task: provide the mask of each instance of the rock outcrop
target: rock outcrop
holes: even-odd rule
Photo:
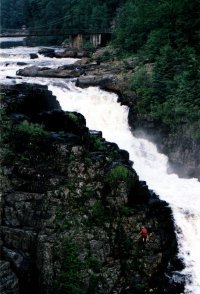
[[[114,293],[164,293],[181,293],[184,285],[171,282],[170,277],[175,269],[180,269],[182,265],[176,260],[177,245],[170,208],[149,190],[144,182],[140,182],[136,173],[133,169],[127,152],[119,149],[117,145],[104,140],[101,133],[87,130],[84,118],[81,114],[61,111],[58,103],[45,86],[28,85],[2,86],[3,99],[1,153],[1,180],[2,200],[1,207],[2,257],[6,262],[6,267],[12,266],[12,273],[6,275],[8,282],[12,274],[12,284],[16,291],[11,293],[17,293],[19,284],[19,293]],[[138,229],[143,224],[147,225],[153,223],[154,237],[144,245],[139,240]],[[7,293],[3,288],[2,294]]]
[[[89,56],[89,52],[86,50],[78,51],[72,48],[66,48],[57,52],[56,50],[49,48],[42,48],[37,52],[40,54],[46,57],[64,58],[80,58],[87,57]]]
[[[32,77],[42,77],[61,78],[76,78],[81,76],[82,75],[86,75],[86,71],[96,68],[97,64],[86,64],[82,65],[78,64],[74,64],[70,65],[66,65],[53,69],[54,68],[42,67],[32,66],[26,67],[23,69],[19,69],[16,74],[21,76]]]

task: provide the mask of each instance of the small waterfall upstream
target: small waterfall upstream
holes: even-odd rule
[[[76,87],[73,81],[57,79],[37,78],[24,78],[21,80],[11,80],[10,83],[23,82],[45,84],[53,93],[57,98],[63,110],[74,111],[80,112],[85,116],[88,128],[101,131],[105,140],[117,143],[121,149],[126,149],[130,155],[130,159],[134,162],[133,167],[139,175],[140,179],[146,181],[150,189],[154,190],[159,197],[169,203],[172,209],[177,230],[177,234],[179,247],[179,256],[183,259],[186,266],[182,272],[187,278],[185,293],[200,294],[200,226],[200,184],[197,179],[181,179],[175,174],[168,174],[168,160],[166,156],[158,152],[156,146],[147,140],[135,138],[131,132],[128,123],[128,107],[119,104],[117,95],[103,91],[96,87],[90,87],[86,89],[81,89]],[[0,49],[0,83],[6,83],[5,75],[10,75],[15,76],[16,70],[23,68],[17,65],[17,61],[26,62],[30,65],[44,66],[44,63],[51,67],[73,62],[69,59],[56,60],[39,56],[38,60],[30,60],[28,54],[37,52],[38,48],[27,48],[19,47],[5,50]]]

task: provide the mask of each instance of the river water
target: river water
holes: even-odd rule
[[[85,116],[87,125],[89,129],[102,131],[104,137],[107,141],[116,142],[121,149],[126,149],[130,155],[130,159],[134,162],[133,166],[139,176],[140,180],[146,181],[149,187],[163,200],[167,201],[172,209],[175,222],[179,248],[179,255],[183,260],[185,264],[185,269],[180,273],[186,277],[186,284],[185,293],[200,294],[200,201],[200,184],[197,179],[181,179],[175,174],[168,174],[168,160],[166,156],[158,152],[156,146],[147,140],[134,137],[130,130],[128,123],[128,107],[124,106],[117,102],[118,98],[116,94],[108,93],[99,89],[98,87],[90,87],[86,89],[76,88],[74,80],[64,79],[34,78],[12,79],[6,79],[6,76],[10,76],[15,77],[18,69],[30,65],[44,66],[53,67],[73,63],[75,59],[54,59],[41,56],[38,59],[30,60],[29,53],[38,53],[39,47],[15,47],[8,49],[0,49],[0,84],[8,83],[12,84],[25,82],[28,83],[37,83],[47,85],[57,98],[63,110],[74,111],[80,112]],[[18,65],[17,62],[24,62],[28,65]]]

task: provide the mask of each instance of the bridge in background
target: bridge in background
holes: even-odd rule
[[[90,29],[75,29],[71,28],[64,30],[38,30],[30,29],[32,30],[26,29],[9,29],[1,30],[0,34],[0,38],[4,37],[38,37],[45,36],[43,37],[50,36],[61,36],[64,38],[69,38],[70,45],[74,48],[78,48],[79,49],[83,47],[85,37],[95,48],[99,45],[104,45],[109,41],[111,37],[112,31],[110,28],[106,29]]]

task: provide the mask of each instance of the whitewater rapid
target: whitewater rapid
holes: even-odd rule
[[[130,160],[134,162],[133,166],[141,180],[146,181],[150,189],[154,190],[157,195],[163,200],[167,201],[172,209],[175,222],[177,228],[176,233],[178,238],[179,252],[179,256],[183,259],[186,266],[182,273],[187,278],[185,293],[200,294],[200,201],[200,184],[197,179],[181,179],[175,174],[168,174],[168,160],[166,156],[159,153],[155,145],[147,140],[134,137],[130,130],[128,123],[128,107],[119,104],[117,95],[103,91],[96,87],[90,87],[86,89],[81,89],[76,87],[74,82],[69,80],[36,78],[24,78],[21,80],[16,80],[10,81],[10,83],[23,82],[44,84],[48,85],[48,87],[57,98],[63,110],[74,111],[80,112],[85,116],[87,125],[89,129],[102,131],[104,137],[107,141],[116,142],[121,149],[126,149],[130,155]],[[12,74],[21,67],[17,66],[16,60],[21,61],[27,60],[30,65],[35,64],[48,63],[52,66],[73,62],[68,59],[62,61],[58,60],[46,59],[40,56],[39,60],[33,61],[26,56],[39,48],[32,48],[30,52],[30,48],[12,48],[13,52],[6,50],[4,54],[9,54],[3,56],[0,48],[0,83],[6,83],[5,75],[7,71],[12,70]],[[10,61],[9,65],[5,66],[5,63]],[[15,68],[13,68],[13,59]]]
[[[67,89],[56,86],[49,86],[49,88],[57,98],[63,110],[74,111],[82,113],[86,117],[87,125],[90,129],[102,131],[104,138],[108,141],[117,143],[120,148],[129,151],[130,159],[134,162],[133,166],[141,180],[145,180],[150,188],[164,200],[168,202],[172,209],[177,229],[179,249],[179,255],[184,261],[186,268],[181,272],[186,276],[187,282],[185,293],[191,293],[200,294],[200,234],[199,230],[200,226],[200,184],[197,179],[181,179],[175,174],[168,174],[168,160],[166,156],[158,152],[156,146],[147,140],[135,138],[131,132],[128,123],[128,107],[120,105],[117,101],[118,99],[117,95],[105,92],[95,87],[90,87],[86,89],[77,88],[71,81]]]

